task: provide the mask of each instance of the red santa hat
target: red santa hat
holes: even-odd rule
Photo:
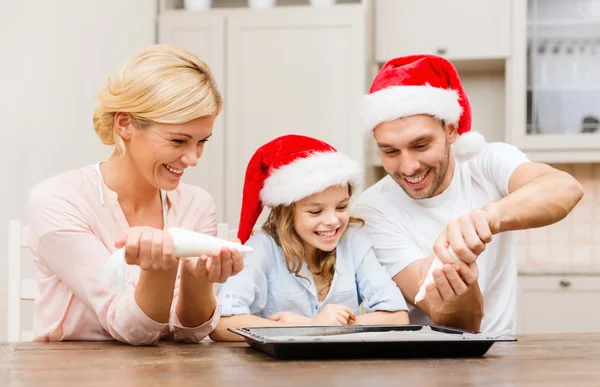
[[[243,244],[247,241],[264,206],[272,208],[282,205],[289,205],[313,194],[321,192],[330,187],[342,185],[349,185],[353,187],[353,191],[359,190],[362,183],[362,170],[356,162],[346,155],[339,152],[333,147],[326,143],[316,139],[299,135],[286,135],[275,139],[257,149],[247,167],[244,184],[242,205],[239,226],[238,237]]]
[[[457,71],[451,62],[441,57],[430,55],[414,55],[392,59],[387,62],[377,74],[372,84],[368,95],[364,96],[361,108],[365,129],[370,131],[383,122],[395,120],[399,118],[422,114],[429,115],[448,124],[454,125],[457,129],[459,136],[453,144],[452,149],[455,155],[466,158],[478,153],[485,144],[483,136],[478,133],[471,132],[471,107]]]

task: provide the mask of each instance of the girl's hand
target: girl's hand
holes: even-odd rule
[[[355,313],[349,308],[343,305],[335,304],[328,304],[312,321],[312,325],[319,326],[332,326],[349,325],[351,322],[356,320]]]
[[[115,248],[125,247],[125,260],[127,264],[139,266],[142,270],[163,271],[167,271],[176,267],[179,263],[174,254],[174,244],[172,236],[166,231],[161,230],[150,227],[132,227],[115,241]]]
[[[284,312],[279,312],[274,314],[269,317],[270,320],[275,321],[296,325],[311,325],[312,319],[307,317],[296,314],[292,312],[286,311],[282,311]]]

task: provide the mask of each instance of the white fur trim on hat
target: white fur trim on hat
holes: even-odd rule
[[[455,156],[461,160],[465,160],[470,158],[478,154],[482,150],[486,143],[485,138],[481,134],[477,132],[470,131],[458,136],[451,148]]]
[[[300,158],[289,164],[283,166],[272,172],[266,180],[260,193],[260,198],[263,204],[269,207],[275,207],[279,205],[288,205],[316,193],[321,192],[330,187],[348,184],[352,186],[354,192],[360,191],[362,184],[362,170],[359,164],[346,155],[338,152],[316,152],[305,158]]]
[[[370,131],[383,122],[392,121],[404,117],[420,114],[426,114],[442,120],[449,124],[457,125],[462,113],[462,108],[459,102],[458,94],[455,90],[438,88],[427,85],[421,86],[393,86],[367,95],[363,97],[361,109],[365,130]]]

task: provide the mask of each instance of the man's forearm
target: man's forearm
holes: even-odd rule
[[[551,169],[551,171],[528,182],[498,201],[487,204],[483,209],[490,214],[490,228],[493,234],[508,231],[540,227],[546,226],[557,222],[566,217],[583,196],[583,190],[580,184],[571,176],[566,173]],[[512,185],[520,183],[516,182]]]

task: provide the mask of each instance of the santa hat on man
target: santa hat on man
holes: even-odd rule
[[[242,205],[239,226],[238,237],[243,244],[247,241],[264,206],[272,208],[282,205],[289,205],[313,194],[321,192],[330,187],[344,185],[349,185],[353,187],[353,191],[359,190],[362,183],[362,170],[356,162],[346,155],[339,152],[333,147],[326,143],[316,139],[299,135],[286,135],[275,139],[257,149],[247,167],[244,184]]]
[[[393,59],[384,64],[372,83],[369,94],[363,97],[361,109],[366,131],[371,131],[381,123],[419,114],[425,114],[441,120],[456,127],[459,135],[451,148],[457,157],[468,158],[478,153],[485,144],[485,140],[479,133],[471,132],[471,108],[457,71],[451,62],[441,57],[430,55],[413,55]]]

